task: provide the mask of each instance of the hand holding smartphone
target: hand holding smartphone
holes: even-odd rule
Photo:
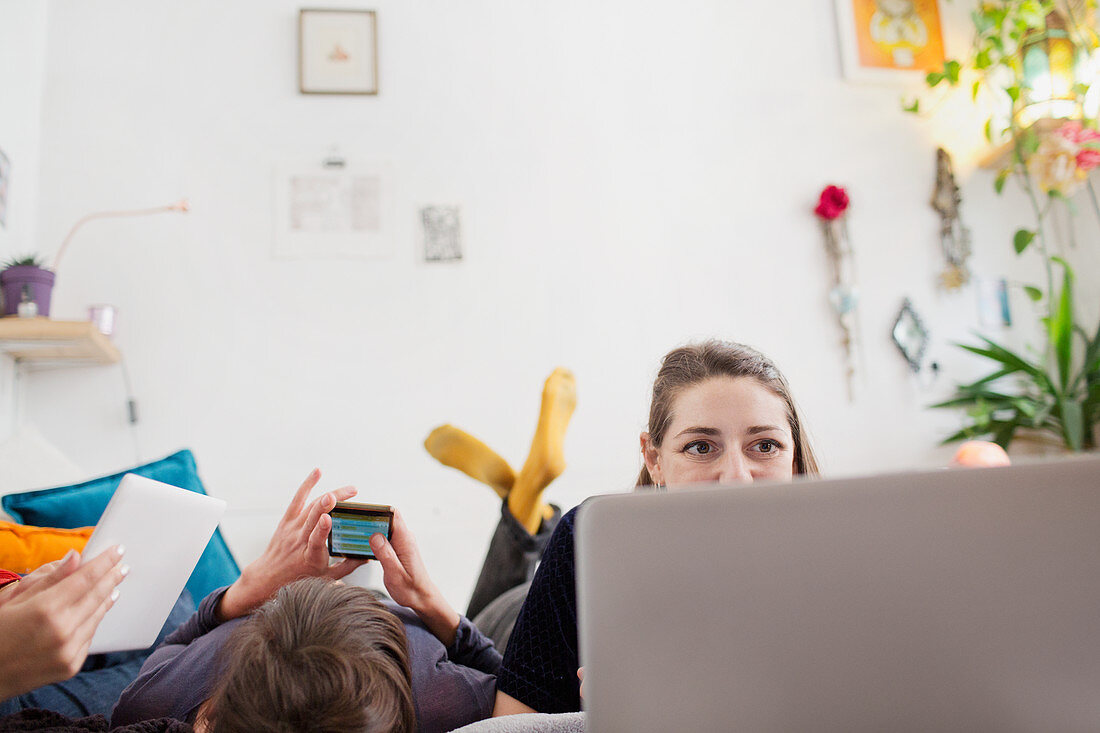
[[[394,512],[393,507],[388,505],[363,504],[350,502],[338,502],[329,513],[332,519],[332,524],[327,541],[329,556],[362,559],[376,559],[369,543],[370,537],[376,533],[382,533],[389,541],[391,537]]]

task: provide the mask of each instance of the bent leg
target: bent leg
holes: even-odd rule
[[[475,617],[500,595],[515,587],[529,582],[533,576],[535,567],[549,538],[561,517],[560,507],[552,506],[553,512],[549,519],[543,519],[536,535],[531,535],[510,511],[508,501],[502,503],[501,518],[494,532],[467,611],[466,616],[471,619]]]

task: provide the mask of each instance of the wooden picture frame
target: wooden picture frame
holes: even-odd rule
[[[378,95],[377,16],[374,10],[321,9],[312,8],[299,10],[299,90],[301,94]]]
[[[841,60],[844,76],[848,81],[906,84],[922,81],[929,71],[942,70],[946,57],[942,27],[942,14],[937,0],[835,0]]]

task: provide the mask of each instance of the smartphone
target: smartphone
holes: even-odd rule
[[[330,556],[362,559],[376,559],[369,543],[370,537],[376,533],[382,533],[389,541],[391,534],[394,511],[392,506],[343,502],[338,502],[329,513],[332,519],[332,524],[328,537],[327,543]]]

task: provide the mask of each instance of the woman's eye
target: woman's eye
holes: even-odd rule
[[[684,446],[684,452],[695,455],[705,455],[711,453],[713,450],[713,446],[709,443],[705,441],[695,441]]]
[[[764,440],[757,444],[757,449],[763,453],[770,453],[778,451],[781,447],[779,444],[771,440]]]

